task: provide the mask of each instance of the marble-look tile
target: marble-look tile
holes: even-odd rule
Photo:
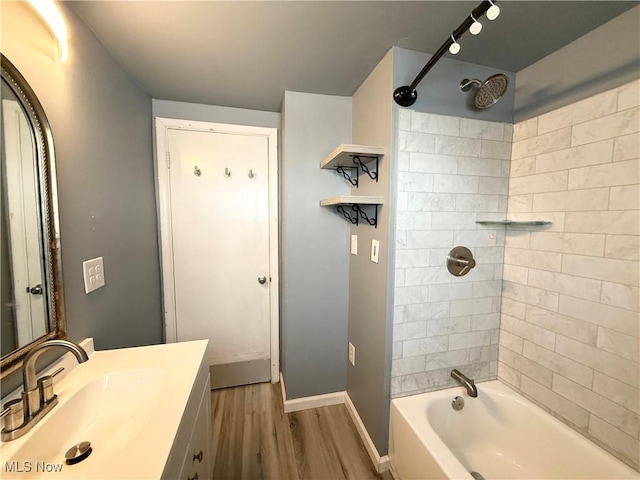
[[[491,341],[492,339],[490,331],[484,330],[486,331],[478,331],[453,334],[449,335],[449,348],[452,350],[457,350],[491,345]]]
[[[638,158],[640,155],[640,133],[636,133],[615,138],[614,144],[613,159],[614,162],[628,160]]]
[[[553,252],[546,252],[512,248],[505,248],[505,264],[513,265],[540,270],[559,272],[561,271],[562,257],[560,254]]]
[[[454,231],[408,231],[407,236],[406,249],[413,249],[432,248],[447,247],[452,248],[454,240]]]
[[[531,232],[530,237],[530,248],[534,250],[539,250],[562,253],[568,253],[595,256],[603,256],[605,241],[605,235],[599,234],[551,232]]]
[[[422,304],[428,302],[428,287],[416,286],[411,287],[396,287],[394,299],[395,305],[399,305]]]
[[[457,194],[455,203],[456,205],[456,211],[461,212],[500,212],[500,198],[503,197],[499,195],[481,194]]]
[[[556,335],[554,332],[547,330],[541,327],[504,314],[501,317],[501,329],[534,343],[549,350],[553,350],[555,345]]]
[[[517,230],[511,227],[508,232],[506,232],[505,242],[505,246],[515,248],[528,249],[530,245],[530,238],[531,232],[529,231]],[[509,214],[509,218],[513,215]]]
[[[601,291],[601,283],[600,281],[569,274],[541,271],[542,270],[529,269],[528,285],[580,298],[591,300],[595,300],[599,299]]]
[[[514,195],[533,193],[545,193],[566,190],[569,173],[568,171],[558,171],[549,173],[533,175],[522,177],[511,178],[509,182],[509,194]]]
[[[629,109],[640,105],[640,80],[637,80],[626,84],[618,88],[618,111]]]
[[[473,283],[472,294],[473,298],[492,297],[501,297],[501,291],[502,285],[501,278],[497,280],[474,281]]]
[[[461,365],[469,364],[469,350],[455,350],[439,353],[429,354],[425,356],[426,364],[426,371],[455,367]]]
[[[397,251],[401,250],[406,248],[407,240],[407,232],[405,231],[396,231],[395,234],[395,244]]]
[[[535,173],[539,174],[549,172],[602,164],[611,163],[613,157],[614,139],[609,139],[603,141],[581,146],[554,151],[545,154],[539,155],[535,158]]]
[[[639,428],[639,422],[638,415],[595,393],[591,390],[560,375],[554,375],[553,382],[553,391],[554,391],[601,418],[606,418],[609,423],[633,437],[638,438]]]
[[[602,117],[616,112],[618,93],[616,88],[557,109],[539,116],[538,121],[538,135],[542,134]]]
[[[458,173],[462,175],[490,176],[491,177],[503,177],[502,173],[503,161],[489,158],[460,157],[457,161],[457,165]]]
[[[460,134],[460,124],[461,120],[459,117],[417,112],[414,111],[411,118],[411,130],[425,133],[442,135],[457,136]]]
[[[638,184],[640,181],[640,159],[633,159],[635,160],[622,161],[607,165],[602,165],[587,167],[573,169],[569,171],[568,186],[569,190],[622,185],[627,185]]]
[[[460,299],[468,299],[472,298],[472,283],[459,283],[455,284],[429,285],[429,294],[428,301],[432,302],[447,301],[457,301]],[[453,311],[451,311],[451,315],[454,316]]]
[[[471,328],[470,327],[471,316],[462,316],[464,317],[443,318],[427,322],[427,336],[431,337],[435,336],[446,335],[469,332]]]
[[[392,360],[399,359],[397,358],[402,358],[402,342],[398,341],[394,341],[392,345]]]
[[[550,385],[544,385],[523,376],[521,383],[521,391],[547,408],[564,418],[572,424],[583,429],[587,428],[589,420],[589,414],[587,410],[579,406],[562,396],[554,392],[550,389]]]
[[[514,126],[513,124],[505,123],[504,126],[504,130],[503,141],[512,143],[513,141]]]
[[[607,235],[604,254],[605,257],[623,259],[633,261],[640,261],[640,236],[622,235]]]
[[[627,186],[611,187],[609,201],[609,210],[638,210],[640,207],[640,185],[625,185]]]
[[[404,108],[398,108],[398,126],[399,130],[406,131],[411,131],[411,118],[413,110],[408,109]]]
[[[517,335],[511,333],[501,328],[499,341],[499,345],[521,355],[522,355],[524,346],[524,339]]]
[[[431,224],[433,230],[475,230],[476,213],[458,212],[434,212],[430,214],[432,215]]]
[[[600,301],[605,304],[615,306],[636,312],[640,311],[640,289],[634,286],[608,282],[604,281],[602,287],[602,292]]]
[[[397,195],[396,211],[407,211],[408,203],[408,192],[400,192]]]
[[[567,148],[571,146],[571,136],[572,128],[566,128],[554,131],[523,140],[514,142],[512,150],[512,159],[518,159],[532,156]]]
[[[454,211],[456,210],[456,195],[452,193],[432,193],[408,192],[407,209],[409,211],[429,211],[433,212]]]
[[[451,247],[455,245],[464,245],[468,248],[477,247],[489,247],[498,245],[497,240],[497,235],[495,230],[487,229],[489,230],[465,231],[457,231],[453,232],[453,243]]]
[[[605,444],[607,446],[635,464],[637,470],[640,465],[640,444],[637,438],[635,438],[623,432],[619,429],[595,415],[591,415],[588,429],[588,433]]]
[[[512,144],[509,142],[498,141],[488,140],[482,140],[481,147],[481,155],[483,158],[492,159],[510,160],[511,156],[511,150]]]
[[[563,376],[587,388],[592,388],[594,370],[570,359],[557,354],[557,353],[525,340],[524,343],[523,356],[541,365],[546,368]]]
[[[640,414],[640,390],[605,375],[599,372],[594,372],[593,391],[598,394],[613,401],[637,414]]]
[[[398,152],[397,159],[398,168],[398,172],[408,172],[410,168],[410,152],[404,152],[400,151],[402,152]]]
[[[396,251],[395,265],[396,269],[402,269],[416,267],[426,267],[430,266],[430,257],[431,249],[412,249],[410,250],[400,250]]]
[[[527,305],[526,304],[508,297],[503,296],[502,299],[501,309],[501,313],[506,314],[519,319],[524,320],[525,318]]]
[[[532,156],[514,160],[511,161],[510,174],[512,178],[519,177],[528,176],[536,173],[536,156]]]
[[[477,263],[482,264],[490,264],[490,263],[502,265],[504,257],[504,247],[478,247],[474,249],[474,256]]]
[[[513,368],[523,375],[522,379],[524,380],[525,376],[551,389],[552,381],[552,372],[548,369],[522,356],[517,353],[503,347],[500,347],[499,352],[499,357],[500,361]]]
[[[503,268],[503,279],[513,283],[517,283],[523,285],[527,285],[529,268],[528,268],[505,264]]]
[[[437,267],[411,268],[406,268],[405,281],[405,286],[426,285],[451,283],[451,276],[446,267],[437,266]]]
[[[526,308],[526,321],[542,328],[589,345],[596,345],[598,326],[594,324],[580,320],[575,319],[558,313],[527,305]]]
[[[500,323],[500,313],[489,313],[485,314],[475,314],[471,315],[471,330],[474,331],[491,330],[495,330],[499,329]]]
[[[398,177],[398,191],[403,192],[428,192],[433,190],[433,185],[434,181],[433,174],[413,172],[399,172]]]
[[[437,320],[449,317],[450,305],[449,301],[444,301],[440,302],[432,302],[420,304],[408,305],[404,307],[404,313],[406,321],[412,321],[427,320],[425,321]],[[428,335],[432,335],[431,334],[428,329]],[[426,327],[429,329],[429,322]]]
[[[538,124],[538,117],[533,117],[533,118],[520,122],[514,125],[513,132],[513,141],[514,143],[522,140],[531,138],[537,136]]]
[[[619,333],[609,329],[601,327],[599,327],[596,346],[601,349],[619,356],[633,361],[638,363],[639,359],[639,352],[640,346],[636,337]]]
[[[573,275],[616,283],[638,286],[640,285],[640,270],[637,263],[619,259],[603,258],[569,254],[564,254],[562,264],[562,272]]]
[[[557,311],[558,308],[559,294],[555,292],[551,292],[541,289],[522,285],[507,281],[503,281],[503,297],[511,298],[511,299],[551,311]]]
[[[602,326],[629,335],[638,337],[639,333],[639,317],[637,312],[611,305],[560,295],[558,313],[596,325]]]
[[[450,155],[472,157],[481,157],[481,140],[460,137],[436,136],[435,153],[446,155]]]
[[[636,235],[640,234],[640,224],[637,211],[608,211],[606,212],[568,212],[565,216],[565,231],[576,233],[593,233],[631,235]]]
[[[556,339],[555,351],[593,369],[625,383],[638,389],[639,381],[638,363],[623,358],[592,346],[583,344],[574,340],[558,335]]]
[[[506,124],[502,123],[464,118],[460,119],[460,136],[463,137],[501,141],[504,141],[505,129]]]
[[[418,132],[410,132],[400,131],[398,137],[398,150],[401,151],[411,152],[434,153],[436,146],[436,137],[437,136]]]
[[[485,313],[492,313],[492,303],[491,298],[485,298],[478,298],[451,300],[451,307],[450,313],[453,317]]]
[[[488,177],[480,176],[478,184],[478,193],[483,194],[492,194],[507,195],[509,188],[509,182],[508,178]]]
[[[405,281],[405,270],[403,269],[396,268],[394,274],[394,287],[402,287],[406,286]]]
[[[399,230],[406,230],[410,231],[415,230],[430,230],[432,221],[432,212],[418,212],[398,211],[396,217],[396,228]]]
[[[477,176],[448,175],[444,174],[434,174],[433,176],[434,182],[432,192],[450,193],[477,193],[479,180]]]
[[[521,376],[520,372],[500,361],[498,364],[498,378],[502,381],[510,385],[516,389],[520,389],[520,380]]]
[[[453,174],[457,173],[457,157],[453,156],[421,153],[410,153],[410,170],[415,172],[434,173],[440,173]]]
[[[419,355],[417,356],[396,359],[392,361],[392,367],[391,376],[396,377],[425,371],[425,355]]]
[[[572,127],[571,142],[571,146],[575,146],[585,144],[638,132],[640,128],[640,108],[636,107],[631,109],[627,110],[586,122]]]
[[[533,205],[533,194],[526,194],[522,195],[508,195],[508,212],[531,212]]]
[[[425,321],[421,321],[417,322],[406,322],[393,325],[393,341],[400,341],[426,337],[427,330]]]
[[[439,352],[443,352],[448,350],[449,340],[447,336],[439,336],[435,337],[430,337],[412,340],[403,341],[403,353],[405,358]]]
[[[548,221],[552,223],[544,226],[546,232],[563,232],[565,229],[565,217],[571,213],[559,212],[540,212],[535,215],[536,220]],[[532,219],[532,213],[522,213],[514,212],[508,214],[508,219],[516,221],[526,221]],[[536,231],[540,231],[540,226],[517,226],[518,230],[535,232]],[[508,227],[509,235],[515,230],[513,227]]]
[[[561,192],[543,193],[538,193],[533,195],[533,201],[532,212],[538,212],[561,211],[586,211],[607,210],[609,192],[609,188],[591,188],[584,190],[577,190]],[[569,179],[571,182],[571,175]]]
[[[469,353],[469,363],[490,362],[497,361],[498,357],[498,343],[486,346],[475,347],[468,349]]]

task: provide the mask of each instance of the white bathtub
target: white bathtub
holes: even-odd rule
[[[390,459],[392,474],[398,479],[473,479],[471,472],[478,472],[486,479],[639,479],[640,474],[600,448],[500,382],[492,381],[477,384],[479,397],[472,398],[460,387],[396,399],[391,401],[390,432]],[[455,396],[463,396],[465,404],[463,410],[455,411],[451,404]]]

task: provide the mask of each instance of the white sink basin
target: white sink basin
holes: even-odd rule
[[[85,363],[74,368],[53,387],[60,401],[31,431],[19,439],[1,444],[1,478],[5,479],[56,478],[73,479],[159,478],[170,450],[196,375],[199,369],[206,342],[187,343],[94,352]],[[92,452],[87,458],[74,465],[65,465],[65,454],[70,447],[85,441],[91,442]]]

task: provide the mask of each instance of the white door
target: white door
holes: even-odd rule
[[[270,311],[271,292],[270,251],[269,136],[257,134],[167,128],[166,139],[172,252],[174,308],[177,341],[209,339],[207,360],[211,368],[212,386],[218,387],[267,381],[271,378],[272,330]]]
[[[19,103],[12,100],[2,100],[6,178],[17,179],[6,184],[12,274],[18,341],[20,347],[47,333],[47,325],[45,311],[45,292],[39,213],[38,174],[35,163],[36,154],[34,142],[30,127]]]

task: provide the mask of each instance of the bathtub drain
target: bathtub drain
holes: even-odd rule
[[[470,472],[472,476],[475,480],[485,480],[485,478],[479,473],[475,471],[471,471],[473,472]]]

